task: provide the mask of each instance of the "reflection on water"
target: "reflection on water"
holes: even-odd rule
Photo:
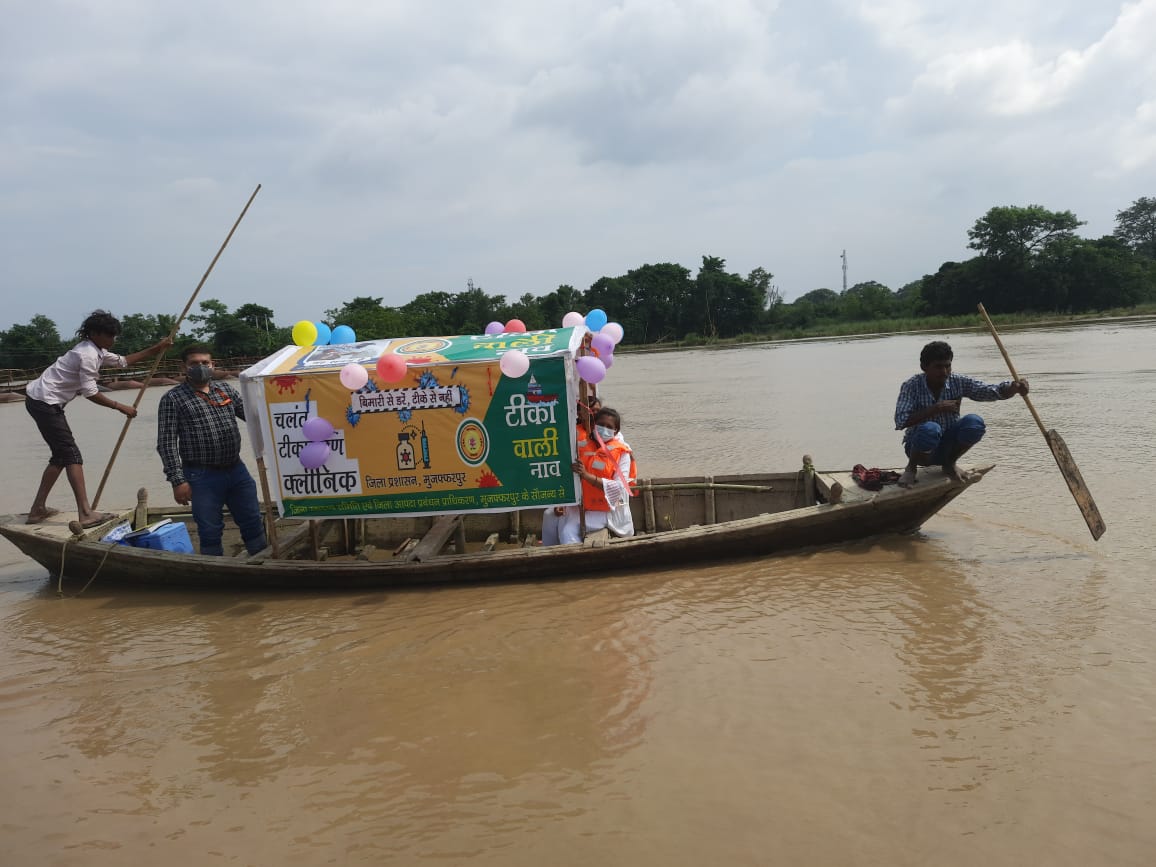
[[[234,863],[733,864],[1145,864],[1156,842],[1149,816],[1156,758],[1151,526],[1156,515],[1146,494],[1156,445],[1134,410],[1156,399],[1153,327],[1110,326],[1018,332],[1004,337],[1046,422],[1062,431],[1109,525],[1105,539],[1092,543],[1033,421],[1017,400],[984,406],[990,431],[974,457],[998,467],[914,537],[884,539],[786,557],[593,580],[335,596],[207,595],[116,591],[97,582],[80,598],[57,599],[43,571],[4,548],[0,573],[0,738],[5,774],[0,796],[8,858],[14,864]],[[806,452],[821,466],[894,465],[900,452],[890,416],[898,383],[911,372],[926,335],[620,357],[605,389],[647,474],[794,469]],[[143,482],[158,503],[169,496],[152,451],[157,390],[150,391],[124,448],[137,458],[110,481],[109,502],[129,501]],[[0,436],[23,456],[5,469],[0,511],[24,510],[42,467],[25,413],[0,406]],[[991,380],[1003,379],[1002,358],[983,334],[952,335],[958,370]],[[81,408],[82,444],[95,474],[120,429]]]

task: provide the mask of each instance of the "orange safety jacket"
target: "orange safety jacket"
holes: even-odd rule
[[[615,439],[606,444],[606,449],[600,449],[594,435],[578,439],[578,457],[588,472],[600,478],[611,479],[617,475],[620,458],[625,453],[631,455],[628,484],[633,485],[636,478],[636,466],[632,452],[621,440]],[[584,508],[591,511],[610,512],[611,508],[605,496],[603,487],[583,480],[582,484]]]

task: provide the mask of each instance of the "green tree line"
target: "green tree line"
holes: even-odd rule
[[[1117,213],[1114,233],[1097,239],[1081,238],[1075,231],[1085,223],[1070,211],[1050,211],[1039,205],[993,207],[966,232],[974,257],[961,262],[944,262],[937,271],[894,290],[876,281],[861,282],[840,292],[820,287],[786,303],[768,270],[758,267],[745,276],[727,271],[725,259],[704,255],[697,274],[676,263],[645,264],[617,277],[601,277],[584,291],[565,284],[539,297],[528,293],[512,301],[501,295],[490,295],[470,279],[464,292],[424,292],[400,307],[385,306],[380,297],[358,296],[324,312],[325,323],[350,325],[361,340],[400,336],[481,334],[489,322],[521,319],[530,331],[559,325],[567,312],[601,308],[624,328],[626,344],[643,345],[763,336],[827,325],[953,315],[973,312],[981,300],[992,313],[1081,313],[1156,303],[1156,198],[1143,197]],[[273,309],[248,302],[231,311],[222,301],[212,299],[200,302],[198,313],[189,315],[176,344],[208,343],[219,357],[260,357],[291,342],[291,323],[277,324]],[[32,368],[50,364],[73,341],[62,338],[54,321],[37,314],[27,323],[0,332],[0,368]],[[123,330],[117,349],[125,353],[144,348],[172,330],[172,316],[133,313],[122,317]]]

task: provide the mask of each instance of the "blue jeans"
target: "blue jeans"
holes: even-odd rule
[[[973,446],[983,438],[986,428],[983,418],[977,414],[967,414],[945,428],[935,422],[925,422],[915,426],[910,437],[904,445],[908,458],[914,453],[930,453],[931,457],[926,466],[944,465],[959,448]]]
[[[252,555],[265,548],[267,544],[263,521],[257,496],[256,484],[243,462],[239,461],[230,469],[218,469],[206,467],[185,467],[184,474],[191,487],[192,515],[197,526],[201,554],[223,556],[222,536],[224,530],[223,509],[227,505],[231,516],[238,526],[248,552]]]

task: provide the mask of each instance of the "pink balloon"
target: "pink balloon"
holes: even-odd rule
[[[401,381],[406,376],[407,367],[405,359],[401,356],[391,353],[385,353],[378,359],[376,367],[379,379],[389,383]]]
[[[606,371],[606,367],[601,360],[593,356],[582,356],[577,359],[576,365],[579,376],[588,383],[595,384],[599,382],[605,377]]]
[[[495,321],[491,321],[485,328],[484,333],[488,336],[493,336],[502,333],[505,327],[502,323]]]
[[[601,332],[594,334],[591,340],[591,347],[598,352],[599,357],[613,352],[614,342],[610,336]]]
[[[562,327],[575,327],[584,324],[585,318],[582,314],[575,311],[572,311],[565,314],[562,321]]]
[[[327,419],[317,416],[306,420],[302,426],[302,431],[306,438],[312,442],[329,439],[334,433],[334,426]]]
[[[355,363],[351,363],[344,366],[339,373],[339,378],[343,386],[352,391],[355,391],[365,386],[368,381],[368,372],[364,366]]]
[[[609,336],[616,346],[622,339],[624,335],[624,329],[618,322],[609,322],[600,329],[599,333]]]
[[[299,459],[303,467],[307,469],[316,469],[321,467],[326,461],[331,453],[331,449],[327,443],[318,441],[319,442],[311,442],[302,448],[299,454]]]
[[[502,355],[499,362],[499,366],[503,374],[512,378],[518,378],[524,375],[528,370],[530,366],[530,360],[523,351],[515,349],[508,351]]]
[[[514,318],[508,321],[505,326],[505,333],[525,333],[527,330],[526,326],[522,320]]]

